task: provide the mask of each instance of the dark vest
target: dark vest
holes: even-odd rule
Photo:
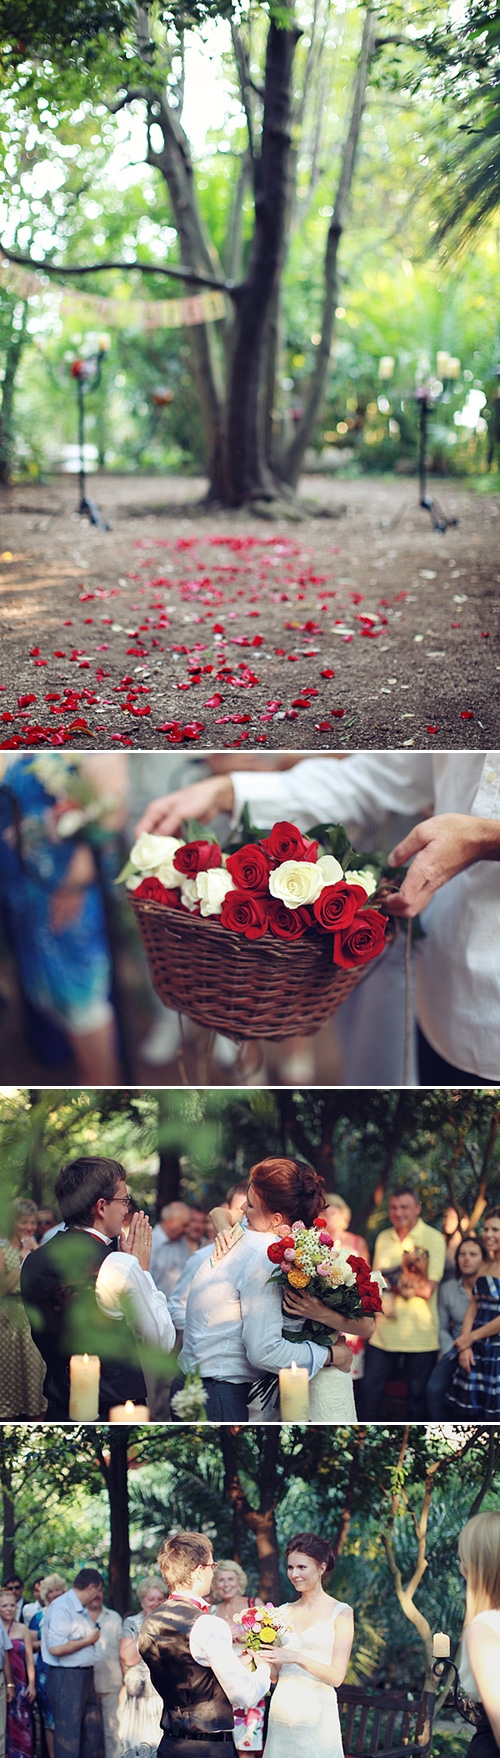
[[[200,1732],[209,1738],[214,1732],[232,1731],[234,1723],[232,1706],[211,1667],[198,1664],[191,1656],[189,1640],[193,1625],[200,1616],[200,1609],[187,1599],[185,1601],[171,1600],[145,1619],[138,1636],[139,1649],[149,1668],[153,1683],[164,1703],[163,1730],[174,1734]]]
[[[44,1392],[48,1402],[47,1419],[67,1421],[69,1414],[69,1361],[72,1354],[97,1354],[101,1362],[99,1402],[99,1418],[107,1419],[110,1407],[128,1400],[145,1404],[147,1400],[146,1387],[135,1340],[125,1319],[113,1320],[100,1310],[96,1301],[95,1286],[101,1264],[115,1245],[82,1230],[70,1229],[59,1233],[26,1257],[21,1270],[21,1292],[28,1316],[34,1341],[46,1364]]]

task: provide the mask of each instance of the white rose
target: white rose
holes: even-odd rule
[[[175,852],[178,848],[184,846],[183,842],[172,837],[156,836],[143,832],[131,850],[130,858],[134,866],[141,871],[146,870],[157,872],[159,865],[163,863],[171,863]]]
[[[228,892],[235,888],[230,874],[222,868],[215,868],[198,874],[196,880],[197,894],[201,904],[201,916],[220,915],[224,898]]]
[[[197,908],[199,901],[196,878],[182,877],[181,891],[182,903],[192,912]],[[178,873],[177,877],[178,881],[181,877]]]
[[[316,864],[321,871],[323,876],[323,885],[332,885],[344,880],[344,872],[339,862],[330,854],[326,855],[320,856]]]
[[[174,867],[171,860],[167,859],[155,868],[155,874],[164,886],[168,888],[180,888],[183,877],[179,871]]]
[[[145,876],[144,874],[135,874],[128,877],[126,881],[126,890],[135,891],[141,885]]]
[[[324,876],[318,863],[289,860],[283,863],[269,875],[269,888],[271,895],[277,898],[291,909],[312,903],[320,895],[325,883]]]
[[[377,887],[377,879],[374,873],[370,868],[359,872],[350,870],[345,874],[345,881],[350,884],[356,884],[362,887],[366,892],[367,896],[371,896],[375,891]]]

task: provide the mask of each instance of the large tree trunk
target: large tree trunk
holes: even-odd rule
[[[26,338],[26,324],[27,302],[23,304],[21,328],[15,329],[13,324],[14,314],[18,301],[12,307],[10,334],[6,345],[4,372],[2,387],[2,401],[0,411],[0,485],[8,486],[11,478],[15,442],[14,409],[15,383]]]
[[[273,306],[283,267],[286,238],[286,220],[288,208],[292,80],[293,58],[300,31],[294,22],[290,10],[288,27],[271,22],[267,41],[262,142],[255,202],[255,231],[246,279],[238,290],[227,404],[227,473],[229,502],[235,505],[256,498],[272,498],[276,491],[276,485],[266,459],[266,357]]]
[[[335,325],[335,312],[339,295],[339,250],[347,219],[372,55],[375,47],[376,21],[369,5],[366,12],[359,60],[355,80],[352,108],[348,131],[343,151],[340,176],[327,238],[324,272],[324,299],[320,342],[317,349],[315,367],[307,388],[303,413],[279,469],[279,474],[286,482],[295,487],[300,473],[306,448],[310,441],[321,406],[326,385]]]
[[[216,277],[218,266],[211,253],[197,209],[191,154],[188,140],[180,122],[165,100],[155,96],[148,108],[149,129],[155,123],[160,126],[163,137],[163,148],[156,152],[149,141],[148,162],[160,171],[168,187],[182,260],[193,271]],[[224,391],[216,325],[209,323],[191,326],[187,329],[193,374],[198,392],[206,439],[208,472],[211,497],[225,499],[224,456]]]
[[[130,1580],[129,1507],[128,1490],[128,1431],[126,1427],[111,1425],[109,1431],[109,1461],[107,1465],[106,1478],[110,1511],[109,1601],[111,1608],[117,1610],[123,1618],[129,1610]]]
[[[4,1456],[1,1466],[1,1482],[3,1525],[2,1563],[2,1578],[6,1581],[12,1574],[15,1567],[15,1541],[16,1529],[12,1474],[12,1460]]]
[[[239,1528],[245,1526],[254,1533],[259,1564],[259,1595],[265,1601],[278,1602],[280,1597],[279,1558],[275,1514],[279,1493],[277,1467],[280,1445],[280,1424],[274,1424],[263,1439],[259,1480],[260,1497],[258,1509],[252,1508],[244,1491],[239,1471],[237,1445],[238,1430],[225,1425],[219,1431],[221,1448],[224,1462],[226,1497],[237,1517]]]

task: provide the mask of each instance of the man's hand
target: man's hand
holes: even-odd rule
[[[85,1636],[85,1645],[92,1645],[99,1641],[101,1634],[101,1630],[97,1626]]]
[[[137,826],[136,833],[137,838],[144,832],[160,835],[177,835],[183,823],[192,818],[203,824],[208,823],[220,812],[232,813],[234,802],[233,786],[229,775],[211,777],[156,800],[147,808]]]
[[[424,909],[436,891],[457,874],[481,859],[500,859],[500,823],[456,813],[439,815],[419,824],[389,855],[389,865],[398,866],[413,861],[400,891],[384,900],[384,908],[399,917],[408,918],[414,917]]]
[[[122,1231],[120,1242],[120,1249],[130,1255],[135,1255],[141,1267],[145,1270],[149,1270],[152,1245],[152,1230],[149,1220],[142,1210],[133,1215],[127,1238]]]
[[[352,1351],[347,1343],[343,1341],[335,1341],[333,1351],[333,1364],[336,1369],[349,1373],[351,1372],[353,1360]]]

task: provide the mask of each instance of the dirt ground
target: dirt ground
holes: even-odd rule
[[[428,514],[417,506],[417,482],[384,478],[343,481],[305,478],[302,493],[333,516],[269,521],[244,513],[199,512],[204,483],[193,479],[92,477],[90,491],[113,529],[102,532],[76,513],[77,481],[68,477],[3,493],[0,506],[2,664],[0,668],[0,747],[67,743],[76,748],[127,746],[151,750],[181,743],[216,749],[263,745],[267,748],[488,748],[500,731],[498,586],[500,582],[500,496],[479,496],[454,481],[430,485],[448,514],[459,520],[442,534],[434,531]]]

